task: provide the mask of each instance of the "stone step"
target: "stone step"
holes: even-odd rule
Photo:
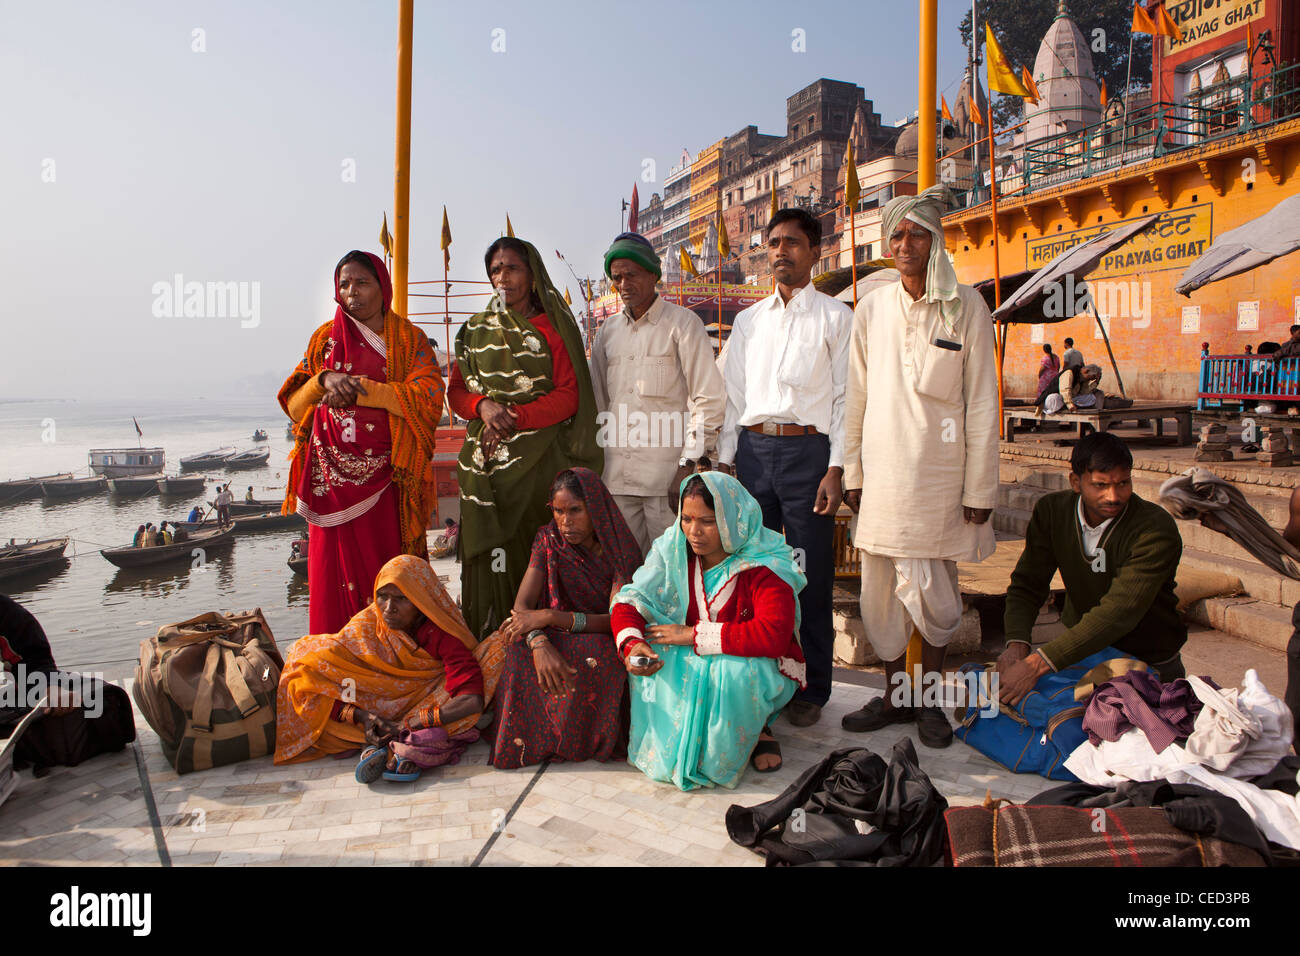
[[[993,517],[994,531],[1003,532],[1022,538],[1025,536],[1031,515],[1031,511],[1024,509],[1004,508],[1000,506],[994,512]]]
[[[1187,619],[1253,644],[1284,653],[1293,631],[1291,608],[1247,598],[1208,598],[1194,604],[1184,613]]]
[[[1228,574],[1239,578],[1248,596],[1260,601],[1289,608],[1300,602],[1300,582],[1280,575],[1268,568],[1253,557],[1236,558],[1185,547],[1179,567],[1185,566]]]
[[[1032,511],[1038,500],[1045,495],[1050,493],[1047,489],[1031,486],[1000,484],[997,497],[997,508],[1006,509]]]

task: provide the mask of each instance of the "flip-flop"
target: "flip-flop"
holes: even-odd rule
[[[782,756],[779,741],[775,740],[764,740],[760,739],[755,746],[750,758],[751,767],[758,773],[772,773],[780,770],[783,765],[783,757],[781,763],[761,770],[755,763],[755,757],[762,755],[769,755]],[[765,733],[771,734],[770,729],[764,728]]]
[[[421,769],[410,760],[405,758],[399,758],[396,766],[400,769],[403,763],[408,763],[415,768],[413,772],[401,773],[384,769],[382,775],[385,780],[397,782],[411,782],[419,779],[421,775]]]
[[[388,751],[386,747],[378,747],[370,746],[363,751],[355,771],[355,778],[359,783],[368,784],[377,780],[383,772],[388,756]]]

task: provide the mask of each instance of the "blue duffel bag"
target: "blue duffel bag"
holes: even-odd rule
[[[986,680],[980,679],[979,700],[957,709],[956,715],[959,725],[954,732],[957,737],[1009,770],[1021,773],[1035,773],[1049,779],[1072,781],[1078,779],[1063,766],[1070,754],[1088,738],[1081,724],[1088,699],[1076,700],[1075,689],[1079,682],[1094,669],[1113,661],[1115,665],[1093,676],[1094,685],[1124,671],[1146,666],[1123,652],[1109,647],[1058,671],[1044,674],[1014,709],[1001,704],[996,716],[983,716],[981,710],[989,708],[995,664],[986,665]],[[962,667],[963,675],[983,669],[977,664],[967,664]],[[965,682],[968,688],[976,682],[968,678]]]

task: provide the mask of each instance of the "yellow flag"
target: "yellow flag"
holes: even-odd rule
[[[773,172],[771,196],[771,202],[770,217],[774,217],[779,210],[777,192],[777,173]]]
[[[725,259],[729,257],[730,253],[729,239],[726,228],[725,222],[720,210],[717,215],[718,237],[718,249],[721,259]]]
[[[988,84],[990,92],[994,91],[1024,97],[1029,95],[1015,70],[1010,65],[997,42],[990,25],[986,22],[986,51],[988,71]]]
[[[860,198],[860,185],[856,169],[852,139],[850,138],[847,145],[846,166],[845,197],[845,205],[852,209],[856,208]]]
[[[516,237],[510,219],[509,215],[507,212],[506,221],[506,235],[509,237]]]
[[[449,249],[452,242],[452,239],[446,207],[444,204],[440,243],[440,247],[443,252],[445,270],[449,267]]]
[[[1179,34],[1179,30],[1163,4],[1157,8],[1155,20],[1156,34],[1172,38],[1177,38]]]
[[[565,300],[566,304],[571,306],[573,303],[569,289],[566,284],[565,295]]]
[[[383,216],[383,222],[380,235],[380,244],[386,255],[392,255],[391,239],[387,225],[385,212]]]
[[[688,273],[692,277],[699,275],[691,257],[687,250],[686,245],[682,244],[679,248],[681,266],[684,272]]]
[[[953,117],[945,98],[941,95],[941,114],[943,119],[949,122],[953,122]]]
[[[1026,67],[1021,66],[1021,78],[1029,94],[1029,98],[1032,104],[1037,105],[1041,97],[1041,95],[1031,75]]]
[[[1136,33],[1154,35],[1157,31],[1156,25],[1143,7],[1141,3],[1137,3],[1134,7],[1133,12],[1133,18],[1131,28],[1131,33]]]

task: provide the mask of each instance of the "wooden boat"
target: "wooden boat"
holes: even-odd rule
[[[0,546],[0,578],[9,577],[66,562],[64,554],[69,538],[57,538],[31,541]]]
[[[299,514],[283,515],[276,513],[263,513],[265,514],[240,516],[234,520],[232,526],[236,533],[249,533],[305,527],[305,519]],[[201,533],[218,527],[216,519],[211,518],[200,522],[179,521],[174,523],[175,527],[183,529],[189,533]]]
[[[308,573],[307,539],[304,538],[294,542],[291,547],[291,555],[287,563],[295,574],[306,577]]]
[[[41,495],[47,500],[65,500],[105,492],[107,488],[107,479],[100,475],[89,477],[47,480],[41,483]]]
[[[234,529],[223,529],[191,535],[184,541],[166,545],[143,547],[128,546],[100,551],[102,556],[111,563],[120,568],[134,568],[172,562],[184,562],[193,560],[194,549],[202,549],[205,553],[230,547],[234,541]]]
[[[108,486],[111,494],[136,497],[151,495],[159,493],[158,481],[166,476],[159,472],[154,474],[108,478]]]
[[[237,452],[233,446],[224,447],[180,459],[180,467],[182,472],[196,471],[220,467]]]
[[[266,431],[258,428],[253,435],[253,441],[260,442],[268,441],[268,436]]]
[[[106,448],[90,449],[88,455],[89,467],[94,474],[112,478],[141,475],[160,475],[165,467],[165,456],[164,449],[160,447],[145,448],[141,447],[131,448]]]
[[[244,501],[236,501],[229,506],[230,514],[234,517],[249,515],[259,515],[274,512],[278,513],[281,506],[281,501],[257,500],[252,502]]]
[[[226,460],[224,464],[228,470],[245,470],[264,466],[269,461],[270,449],[266,448],[259,450],[246,450],[235,455]]]
[[[292,443],[295,439],[294,429],[292,423],[286,427],[286,439]]]
[[[207,480],[206,476],[198,475],[191,476],[173,475],[157,479],[157,486],[160,493],[164,495],[186,495],[203,494]]]
[[[4,504],[41,497],[41,483],[45,481],[65,480],[73,477],[72,473],[66,472],[42,476],[24,478],[0,482],[0,504]]]

